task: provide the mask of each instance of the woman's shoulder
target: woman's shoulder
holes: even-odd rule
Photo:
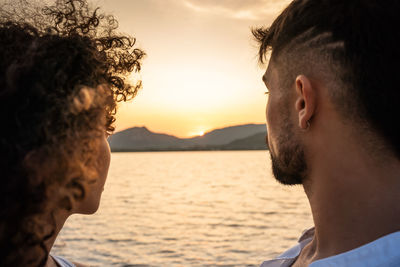
[[[87,267],[89,266],[79,263],[75,262],[71,262],[68,260],[60,256],[51,255],[52,257],[59,267]]]

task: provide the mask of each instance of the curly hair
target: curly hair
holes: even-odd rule
[[[113,16],[100,13],[98,8],[93,9],[83,0],[56,0],[55,4],[42,7],[33,5],[25,1],[3,4],[0,8],[0,114],[2,114],[2,133],[0,139],[1,162],[0,215],[0,266],[44,266],[49,255],[44,242],[54,235],[54,212],[59,209],[71,210],[76,202],[84,198],[86,186],[96,178],[96,163],[94,159],[97,152],[98,137],[107,132],[113,132],[117,102],[131,100],[141,87],[141,81],[132,82],[127,78],[130,73],[140,71],[141,61],[145,54],[141,49],[135,48],[135,38],[117,33],[118,24]]]

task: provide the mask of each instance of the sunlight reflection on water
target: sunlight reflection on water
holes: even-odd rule
[[[113,153],[109,175],[99,211],[93,216],[74,215],[67,221],[54,246],[52,252],[72,260],[94,266],[257,266],[263,261],[279,254],[295,243],[302,231],[312,225],[312,221],[307,201],[301,187],[284,187],[275,181],[271,174],[268,151],[227,151],[225,152],[167,152]]]

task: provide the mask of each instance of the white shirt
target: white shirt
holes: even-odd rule
[[[76,265],[62,257],[53,255],[51,255],[51,256],[56,263],[61,267],[76,267]]]
[[[309,267],[377,267],[400,267],[400,231],[398,231],[382,237],[374,241],[352,250],[340,254],[315,261],[310,264]],[[314,228],[311,228],[303,233],[299,240],[299,243],[276,258],[276,259],[263,262],[260,267],[288,267],[293,264],[303,248],[312,240],[314,233]]]

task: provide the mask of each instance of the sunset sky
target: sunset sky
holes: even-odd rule
[[[119,22],[121,31],[137,38],[137,45],[147,53],[141,74],[143,88],[132,102],[120,105],[116,126],[118,131],[135,126],[146,126],[152,131],[170,134],[181,137],[195,136],[213,129],[233,125],[249,123],[265,123],[265,90],[261,78],[264,71],[257,63],[257,45],[250,32],[251,27],[269,25],[278,14],[291,1],[285,0],[117,0],[92,0],[94,4],[101,7],[103,11],[114,14]]]

